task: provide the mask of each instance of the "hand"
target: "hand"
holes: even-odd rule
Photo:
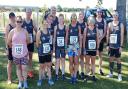
[[[106,50],[109,51],[109,46],[108,47],[107,45]]]
[[[78,52],[79,57],[81,54],[81,47],[79,51]]]
[[[6,51],[6,55],[10,54],[9,53],[7,48],[5,51]]]
[[[120,54],[122,52],[122,48],[120,46],[119,50]]]

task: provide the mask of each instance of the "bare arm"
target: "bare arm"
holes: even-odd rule
[[[84,29],[83,41],[83,48],[85,48],[86,37],[87,27]]]
[[[56,34],[57,26],[55,26],[54,29],[54,34],[53,38],[54,36],[53,41],[53,47],[55,47],[56,38]]]
[[[79,41],[80,43],[79,44],[81,49],[82,47],[82,43],[81,34],[81,30],[80,26],[78,27],[79,33],[79,39],[80,37]]]
[[[107,30],[107,24],[105,20],[104,21],[104,33],[102,39],[106,36]]]
[[[68,45],[68,37],[69,27],[67,25],[66,30],[66,36],[65,41],[66,39],[65,43],[66,41],[66,45]]]
[[[123,46],[124,36],[124,26],[125,25],[121,24],[121,46]]]
[[[10,28],[8,24],[5,29],[5,39],[6,49],[8,47],[7,44],[7,42],[9,31]]]
[[[98,29],[96,27],[96,38],[97,44],[96,42],[97,46],[97,50],[99,47],[99,38],[98,33]]]
[[[14,31],[14,29],[10,31],[8,35],[7,42],[7,44],[11,49],[12,45],[12,38]]]
[[[25,30],[26,34],[26,41],[28,45],[30,42],[29,35],[27,31],[28,30]]]
[[[33,22],[33,28],[35,32],[36,34],[37,32],[37,26],[34,20]]]
[[[40,42],[40,38],[41,34],[40,30],[39,30],[36,35],[36,46],[38,49]]]
[[[110,31],[111,23],[109,23],[107,29],[107,46],[109,46],[109,37]]]

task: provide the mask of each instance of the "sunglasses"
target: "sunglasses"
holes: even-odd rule
[[[22,21],[15,21],[18,23],[22,23]]]

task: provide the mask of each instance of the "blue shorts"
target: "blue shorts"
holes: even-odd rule
[[[78,50],[74,51],[75,50],[72,50],[68,51],[68,56],[71,57],[78,56]]]
[[[56,59],[61,58],[65,58],[66,52],[65,54],[65,49],[61,49],[57,48],[55,51],[55,57]]]

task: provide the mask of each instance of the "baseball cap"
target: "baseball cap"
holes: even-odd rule
[[[15,17],[15,15],[12,11],[10,14],[9,12],[9,18],[14,17]]]

